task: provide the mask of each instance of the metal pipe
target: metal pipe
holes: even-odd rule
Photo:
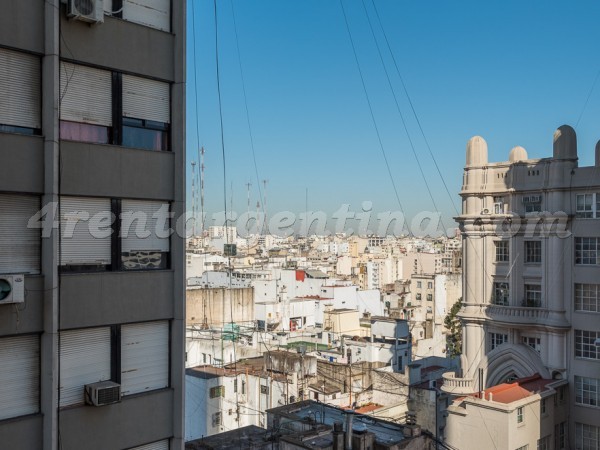
[[[350,409],[345,411],[346,419],[345,445],[345,450],[352,450],[352,435],[353,421],[354,411]]]

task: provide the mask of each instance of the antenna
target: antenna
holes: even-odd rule
[[[204,159],[205,150],[203,146],[201,149],[201,163],[200,167],[201,171],[200,181],[201,197],[201,232],[204,236],[205,221],[204,212],[204,168],[205,170]]]
[[[192,235],[193,237],[197,236],[196,219],[197,214],[196,207],[196,162],[192,160],[191,164],[192,168],[192,212],[193,224]]]

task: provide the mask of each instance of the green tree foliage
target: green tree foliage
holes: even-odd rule
[[[444,320],[444,325],[449,331],[447,338],[447,351],[448,357],[454,357],[461,354],[462,344],[462,327],[460,321],[457,316],[462,307],[462,297],[457,300],[457,301],[452,307],[449,313]]]

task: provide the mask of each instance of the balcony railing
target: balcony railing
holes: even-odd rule
[[[473,378],[457,378],[455,372],[447,372],[442,375],[443,380],[443,384],[441,390],[448,393],[458,395],[464,395],[471,394],[475,392],[475,384]]]
[[[506,306],[492,305],[487,308],[487,314],[493,316],[504,316],[519,319],[519,318],[531,320],[543,320],[549,318],[549,312],[547,309],[543,309],[539,307],[520,307]]]

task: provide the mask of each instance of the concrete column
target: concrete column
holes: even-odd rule
[[[179,449],[183,450],[185,438],[184,431],[185,419],[184,415],[185,407],[185,313],[186,300],[185,281],[185,236],[180,236],[174,233],[171,240],[172,266],[174,273],[173,313],[171,343],[171,385],[174,390],[173,413],[173,437],[170,448],[174,450]],[[185,57],[186,35],[186,1],[173,1],[172,6],[172,20],[174,36],[174,82],[172,86],[171,106],[172,122],[175,125],[172,130],[172,149],[175,154],[174,200],[171,206],[176,218],[180,218],[185,214],[186,206],[186,165],[185,112],[186,106],[185,97],[186,61]]]
[[[59,229],[52,229],[48,237],[43,237],[41,266],[44,277],[44,332],[41,338],[41,388],[40,401],[43,418],[43,450],[56,450],[58,446],[58,380],[59,376],[58,349],[59,307],[58,250],[59,238]],[[58,204],[59,192],[59,97],[59,46],[60,0],[46,0],[44,4],[44,54],[42,62],[42,129],[44,137],[44,193],[41,205]],[[45,219],[52,222],[55,218],[50,215]]]

